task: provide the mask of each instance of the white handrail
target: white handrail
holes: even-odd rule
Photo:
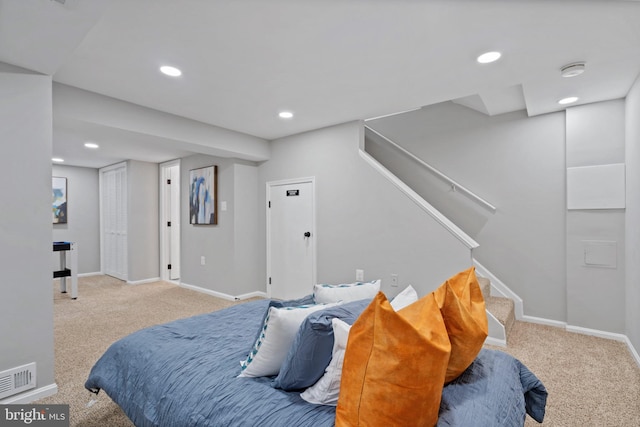
[[[479,204],[493,213],[495,213],[497,209],[496,207],[474,193],[468,189],[424,161],[412,153],[391,140],[377,131],[364,124],[365,130],[369,130],[389,144],[424,167],[434,175],[450,185],[453,191],[459,191],[472,200]]]
[[[428,214],[442,226],[446,229],[469,249],[473,249],[479,247],[478,243],[431,205],[395,175],[387,169],[379,162],[361,148],[360,147],[359,153],[362,158],[394,185],[406,195],[424,211]]]

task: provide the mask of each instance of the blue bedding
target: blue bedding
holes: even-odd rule
[[[318,427],[334,425],[335,407],[310,404],[299,397],[300,392],[288,392],[272,387],[272,378],[237,378],[241,363],[252,346],[268,305],[268,299],[238,305],[222,310],[140,330],[114,343],[94,365],[84,387],[96,393],[103,390],[117,403],[136,426],[301,426]],[[444,388],[438,426],[522,426],[527,412],[541,423],[547,394],[541,382],[516,359],[502,352],[483,349],[476,360],[462,376]]]

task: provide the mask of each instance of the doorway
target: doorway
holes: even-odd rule
[[[176,160],[160,164],[160,237],[161,269],[161,279],[167,281],[177,281],[180,277],[180,205],[180,160]]]
[[[101,257],[102,273],[126,281],[128,277],[128,236],[127,229],[128,225],[127,216],[127,163],[122,163],[100,169],[99,181],[100,189],[101,242]]]
[[[299,298],[312,292],[316,277],[316,254],[315,203],[315,179],[313,177],[293,180],[271,182],[267,183],[267,294],[269,298],[288,299]]]

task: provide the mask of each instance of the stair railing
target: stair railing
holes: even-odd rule
[[[478,243],[431,205],[421,196],[394,174],[387,169],[378,161],[365,151],[362,145],[359,150],[360,156],[373,168],[394,185],[411,200],[454,236],[470,250],[479,247]]]
[[[495,213],[497,209],[496,207],[457,182],[424,161],[417,156],[383,135],[379,132],[364,124],[365,132],[371,132],[399,151],[413,160],[422,166],[432,174],[451,186],[452,191],[461,193],[481,206],[493,213]]]

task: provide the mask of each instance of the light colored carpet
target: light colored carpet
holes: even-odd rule
[[[621,342],[568,332],[560,328],[516,321],[508,339],[508,348],[501,349],[522,361],[544,384],[549,394],[548,398],[544,425],[557,427],[640,427],[640,369],[632,357],[626,344]],[[541,425],[528,417],[525,426],[529,427]]]
[[[186,289],[164,282],[157,282],[139,285],[130,285],[108,276],[92,276],[79,278],[78,300],[71,300],[68,294],[60,294],[58,282],[54,281],[53,292],[54,306],[55,376],[59,391],[56,395],[44,399],[38,403],[50,404],[61,403],[70,405],[71,425],[92,427],[133,426],[131,422],[115,403],[103,392],[96,395],[86,390],[84,384],[94,363],[114,341],[144,327],[221,309],[236,304],[231,302]]]
[[[113,341],[144,327],[215,310],[237,304],[162,282],[131,286],[107,276],[79,278],[79,298],[73,302],[67,294],[59,294],[57,282],[54,282],[55,367],[59,393],[36,403],[62,403],[70,405],[71,425],[93,427],[132,426],[131,422],[103,391],[97,396],[84,389],[84,383],[93,364]],[[597,426],[640,427],[640,370],[623,343],[566,332],[562,329],[516,321],[509,338],[509,347],[502,350],[512,354],[523,362],[542,380],[549,392],[546,417],[543,426]],[[527,416],[526,427],[540,425]]]

